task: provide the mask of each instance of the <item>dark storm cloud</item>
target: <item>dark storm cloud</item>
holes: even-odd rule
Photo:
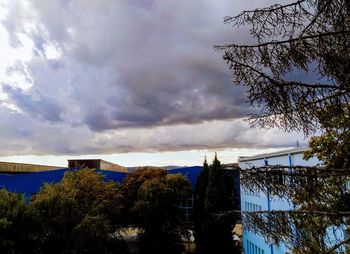
[[[62,74],[68,80],[74,80],[69,89],[66,84],[52,85],[51,81],[54,70],[50,73],[39,70],[38,59],[28,63],[34,82],[34,86],[39,86],[42,91],[55,89],[63,91],[70,89],[68,96],[77,99],[81,124],[86,124],[94,131],[119,128],[154,126],[185,123],[195,123],[216,119],[231,119],[242,117],[247,111],[241,98],[243,90],[233,87],[227,68],[219,55],[213,51],[213,44],[224,40],[231,31],[222,24],[222,17],[229,14],[234,5],[226,3],[227,9],[219,4],[214,4],[210,1],[198,1],[194,3],[179,0],[176,4],[168,1],[85,1],[65,2],[50,0],[52,1],[32,1],[31,6],[35,14],[30,21],[35,24],[34,29],[25,32],[34,40],[34,50],[41,53],[46,57],[45,49],[55,44],[70,67]],[[12,24],[10,32],[15,39],[17,32],[23,32],[26,20],[17,20],[25,14],[12,13],[6,23],[13,24],[17,21],[16,30]],[[42,58],[39,62],[44,68],[61,66],[56,63]],[[58,98],[51,104],[61,104],[65,111],[69,110],[65,104],[65,98]],[[49,117],[52,122],[52,115],[42,112],[41,117]],[[25,103],[31,105],[29,97],[25,97]],[[45,75],[47,79],[46,84],[41,81]],[[15,104],[22,101],[16,96]],[[210,17],[209,13],[213,13],[216,20]]]
[[[103,107],[96,110],[90,111],[85,120],[88,125],[96,130],[123,127],[140,127],[156,125],[164,125],[184,123],[196,123],[209,120],[217,119],[238,118],[246,115],[248,110],[244,103],[244,94],[242,90],[232,85],[230,76],[222,71],[204,66],[194,66],[189,67],[179,76],[177,72],[163,73],[151,72],[143,74],[136,71],[133,75],[127,75],[123,80],[127,85],[124,92],[127,96],[119,100],[111,96],[107,98],[107,104]]]
[[[257,130],[251,131],[246,124],[240,124],[242,117],[252,110],[247,106],[244,88],[235,86],[232,82],[230,73],[221,55],[213,50],[213,46],[235,40],[246,41],[246,31],[234,31],[223,23],[223,17],[262,5],[260,1],[256,1],[168,0],[135,0],[129,1],[89,0],[63,1],[55,0],[7,0],[8,15],[2,22],[8,32],[11,45],[19,48],[23,43],[23,35],[32,42],[24,46],[31,47],[33,54],[31,59],[17,63],[8,69],[13,72],[20,73],[31,86],[24,88],[19,84],[4,84],[1,91],[6,95],[1,100],[0,117],[7,120],[6,125],[15,125],[19,122],[27,122],[27,132],[16,128],[8,136],[8,152],[17,151],[36,153],[103,153],[151,150],[175,150],[201,148],[259,146],[281,146],[281,139],[272,139],[274,132],[265,132],[257,139],[249,136],[257,136]],[[16,136],[26,137],[17,143],[20,149],[15,149]],[[36,136],[38,132],[50,139]],[[0,127],[8,129],[3,123]],[[273,1],[265,1],[264,5]]]

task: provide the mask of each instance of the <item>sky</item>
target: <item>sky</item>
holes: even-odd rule
[[[250,43],[249,30],[233,28],[223,23],[224,17],[237,14],[243,10],[266,6],[276,1],[244,0],[222,0],[74,0],[3,0],[0,6],[0,161],[26,162],[64,166],[68,158],[101,158],[127,166],[152,165],[200,165],[205,155],[211,158],[216,150],[223,163],[235,162],[238,157],[293,147],[298,139],[300,145],[305,143],[303,135],[298,133],[286,133],[282,130],[274,129],[269,130],[253,128],[244,120],[247,114],[259,110],[248,107],[245,89],[232,83],[232,76],[220,53],[213,50],[213,46],[232,42]]]

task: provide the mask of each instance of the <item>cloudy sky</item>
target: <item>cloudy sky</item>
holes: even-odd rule
[[[287,134],[280,130],[264,130],[251,128],[243,119],[252,110],[246,103],[246,94],[242,88],[234,85],[228,69],[220,54],[213,50],[213,46],[235,41],[249,44],[249,35],[245,29],[238,30],[223,24],[223,18],[228,15],[234,15],[245,9],[251,9],[272,3],[272,1],[244,0],[97,0],[4,0],[0,5],[0,160],[21,161],[50,164],[54,163],[62,165],[69,156],[77,157],[81,155],[105,158],[129,166],[146,164],[163,165],[176,163],[184,165],[199,164],[205,154],[212,155],[213,151],[221,153],[224,161],[233,162],[238,156],[295,146],[297,140],[302,143],[303,136],[295,133]]]

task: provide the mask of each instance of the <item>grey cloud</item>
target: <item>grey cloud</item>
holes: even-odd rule
[[[19,142],[19,148],[26,145],[32,153],[102,153],[151,150],[206,148],[248,146],[278,146],[285,143],[278,140],[247,138],[258,134],[257,130],[252,131],[245,125],[238,124],[245,115],[253,110],[247,107],[245,89],[232,84],[231,75],[220,54],[213,50],[214,45],[230,41],[234,38],[245,38],[241,32],[233,30],[222,23],[223,17],[257,5],[259,1],[249,3],[226,0],[219,3],[211,0],[179,1],[165,0],[100,1],[86,0],[67,1],[51,0],[44,1],[38,0],[10,0],[9,15],[3,22],[15,47],[20,34],[26,34],[33,42],[33,58],[23,64],[32,86],[25,91],[10,84],[4,86],[3,90],[8,96],[7,101],[21,109],[23,113],[9,118],[7,125],[15,125],[22,118],[31,122],[26,131],[15,129],[16,134],[25,138]],[[49,59],[50,49],[58,52],[56,59]],[[16,139],[13,133],[14,141],[9,143],[12,152],[21,152],[13,147]],[[38,131],[51,138],[37,138]],[[0,117],[5,114],[4,108],[0,113]]]
[[[285,133],[280,130],[260,130],[251,128],[240,120],[228,121],[214,121],[191,125],[185,124],[173,126],[160,126],[152,128],[146,128],[115,130],[106,131],[102,133],[96,133],[85,127],[77,128],[70,128],[49,124],[38,123],[28,116],[17,113],[10,113],[0,108],[0,114],[5,118],[0,123],[0,138],[1,142],[0,153],[2,156],[15,154],[20,155],[30,154],[37,155],[42,155],[49,154],[60,155],[64,154],[68,155],[95,154],[101,153],[106,154],[132,152],[136,151],[141,152],[168,151],[199,149],[213,149],[229,147],[244,148],[256,148],[287,147],[294,146],[297,139],[302,146],[306,143],[302,135],[295,133]],[[20,134],[25,131],[30,132],[30,135],[23,135],[19,138]]]
[[[61,115],[61,111],[60,106],[56,104],[48,97],[40,93],[39,91],[33,94],[25,94],[22,89],[18,88],[13,88],[9,85],[3,84],[2,87],[3,92],[9,96],[9,102],[14,104],[22,110],[31,116],[40,120],[46,120],[50,122],[58,122],[62,120]]]
[[[71,88],[65,84],[52,82],[52,76],[56,76],[55,69],[61,67],[60,62],[47,61],[38,56],[28,64],[35,82],[33,86],[39,86],[42,91],[53,94],[55,90],[70,90],[67,95],[75,99],[79,109],[81,124],[86,124],[94,131],[117,128],[155,126],[167,124],[193,123],[216,119],[230,119],[240,117],[247,112],[245,105],[238,99],[242,90],[233,87],[225,65],[213,50],[214,40],[219,40],[224,26],[221,22],[222,16],[216,16],[217,22],[213,24],[213,18],[208,18],[208,14],[213,8],[220,12],[224,11],[220,6],[209,1],[195,3],[198,8],[202,8],[201,12],[193,8],[195,4],[180,0],[177,4],[161,1],[133,1],[133,3],[104,1],[99,2],[87,1],[64,2],[52,0],[44,3],[40,1],[31,2],[35,14],[32,20],[37,28],[27,32],[33,39],[36,50],[45,53],[45,44],[52,43],[61,47],[65,61],[69,66],[62,73],[66,80],[74,80]],[[56,98],[54,103],[61,104],[67,112],[66,98]],[[9,18],[18,19],[14,13]],[[117,94],[120,90],[124,91],[122,96]],[[16,28],[9,32],[15,34]]]

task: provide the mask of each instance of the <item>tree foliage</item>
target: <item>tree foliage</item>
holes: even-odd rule
[[[42,188],[32,199],[30,203],[29,208],[38,225],[37,229],[38,240],[40,243],[40,253],[115,253],[116,250],[122,253],[123,249],[121,242],[116,236],[117,231],[121,224],[122,200],[121,191],[115,183],[104,181],[102,176],[91,170],[84,169],[77,171],[65,173],[63,179],[58,184],[46,184]]]
[[[199,175],[196,182],[194,193],[194,212],[193,216],[194,228],[194,236],[196,245],[196,249],[197,253],[201,253],[201,245],[205,240],[202,231],[202,225],[206,215],[205,208],[206,190],[208,186],[209,178],[209,166],[206,159],[205,158],[203,165],[203,169],[201,173]]]
[[[166,170],[160,169],[141,168],[126,177],[123,182],[124,196],[128,207],[127,214],[129,215],[131,224],[142,229],[143,233],[140,237],[140,247],[142,253],[177,253],[182,250],[177,248],[175,243],[179,241],[179,232],[181,221],[181,215],[179,207],[180,201],[184,200],[188,197],[190,190],[190,185],[188,180],[181,174],[167,174]]]
[[[35,244],[35,237],[31,231],[31,227],[34,225],[34,221],[31,218],[27,212],[25,199],[23,195],[11,193],[3,189],[0,192],[0,253],[33,253],[34,248]]]
[[[128,175],[122,185],[112,182],[106,182],[102,175],[93,170],[85,169],[67,172],[58,184],[45,184],[37,194],[33,195],[30,201],[26,199],[21,195],[0,190],[0,252],[20,254],[27,253],[49,254],[74,253],[129,253],[120,233],[126,227],[133,226],[142,229],[143,233],[139,240],[139,244],[143,253],[179,253],[184,247],[176,241],[180,241],[181,215],[179,207],[180,202],[188,198],[190,191],[189,181],[182,174],[169,174],[164,170],[160,169],[142,168]]]
[[[262,234],[268,239],[282,240],[290,245],[294,253],[325,253],[346,252],[345,244],[350,242],[350,238],[345,237],[339,233],[349,225],[349,194],[347,186],[350,173],[349,165],[350,143],[349,117],[350,77],[350,0],[295,0],[283,5],[274,5],[269,7],[243,12],[235,16],[225,18],[225,22],[235,27],[249,26],[254,44],[226,44],[215,48],[223,52],[224,58],[232,71],[235,83],[247,87],[249,103],[261,111],[250,116],[251,124],[263,127],[278,127],[288,130],[302,130],[306,135],[321,134],[310,139],[310,150],[305,154],[305,158],[318,157],[323,163],[315,167],[293,167],[269,166],[242,171],[242,183],[249,188],[258,188],[268,193],[284,197],[291,198],[297,209],[293,211],[265,211],[245,214],[244,219],[249,228]],[[272,225],[270,230],[266,227]]]
[[[350,104],[344,104],[339,107],[336,104],[323,109],[318,112],[321,124],[324,130],[322,135],[313,137],[310,140],[310,150],[305,154],[306,158],[310,158],[312,156],[317,156],[319,160],[323,161],[326,167],[333,169],[349,169],[350,165],[350,157],[349,159],[350,151]]]
[[[235,216],[217,216],[224,214],[228,211],[234,209],[234,190],[232,178],[226,175],[220,162],[215,155],[212,165],[209,167],[206,161],[204,163],[203,170],[199,176],[196,184],[195,191],[194,216],[194,232],[196,247],[196,252],[201,254],[210,253],[239,253],[239,250],[234,246],[233,237],[233,230],[236,220]]]
[[[135,203],[137,202],[138,198],[138,192],[141,186],[145,181],[155,179],[163,179],[166,175],[166,171],[162,169],[156,168],[158,169],[153,169],[146,167],[140,167],[134,172],[127,175],[124,179],[122,183],[123,198],[123,202],[125,207],[125,222],[130,225],[138,226],[140,218],[136,212],[134,212]]]

